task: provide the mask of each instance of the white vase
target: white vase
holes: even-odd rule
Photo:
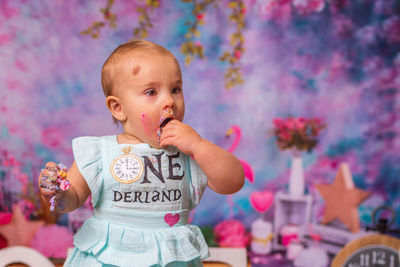
[[[303,167],[303,163],[301,155],[295,153],[292,159],[291,166],[289,181],[288,190],[290,195],[293,196],[297,197],[302,196],[304,195],[305,187],[304,171]]]

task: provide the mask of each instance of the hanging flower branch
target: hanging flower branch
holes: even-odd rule
[[[241,31],[245,28],[244,16],[246,12],[245,6],[242,0],[231,0],[227,7],[232,8],[232,12],[228,18],[236,25],[236,31],[230,35],[230,44],[232,48],[232,51],[224,53],[220,60],[224,62],[228,62],[229,66],[225,75],[225,86],[227,90],[233,87],[244,83],[243,76],[241,72],[241,69],[238,63],[244,51],[244,38]]]
[[[201,35],[197,27],[205,24],[204,19],[205,11],[210,4],[215,4],[215,0],[206,0],[202,3],[198,3],[198,1],[194,0],[180,0],[187,3],[194,2],[194,7],[192,13],[196,20],[186,22],[186,25],[190,25],[188,31],[185,35],[186,40],[181,46],[181,51],[185,56],[185,62],[188,66],[190,64],[194,57],[198,56],[200,58],[204,58],[204,52],[203,47],[200,41],[196,41],[196,38]]]
[[[134,29],[133,34],[135,36],[142,39],[146,38],[148,35],[148,29],[153,27],[153,25],[151,22],[150,18],[149,13],[151,13],[157,8],[160,6],[160,0],[146,0],[146,5],[143,7],[139,7],[136,9],[139,14],[139,26]]]
[[[114,0],[107,0],[107,4],[105,8],[100,9],[101,13],[103,13],[104,21],[97,21],[93,22],[92,26],[91,26],[87,29],[80,32],[80,33],[84,35],[89,34],[94,38],[98,37],[100,33],[100,29],[106,25],[106,21],[108,21],[111,28],[116,28],[116,15],[110,11],[114,3]]]
[[[242,0],[230,0],[228,7],[232,9],[229,19],[236,25],[236,31],[230,37],[230,44],[233,50],[225,53],[220,58],[221,61],[230,63],[225,75],[225,85],[226,89],[245,83],[244,82],[240,67],[238,63],[244,51],[244,39],[242,32],[245,27],[244,16],[246,12],[245,6]],[[205,24],[204,19],[206,9],[212,4],[216,7],[217,0],[203,0],[201,3],[197,0],[180,0],[187,3],[193,2],[194,6],[192,13],[195,17],[195,21],[190,21],[185,24],[190,26],[185,36],[186,40],[181,47],[181,51],[185,56],[185,62],[188,66],[196,56],[200,58],[204,58],[204,49],[200,41],[196,41],[196,38],[200,37],[200,32],[197,27]],[[160,0],[145,0],[145,6],[139,7],[135,10],[139,13],[139,26],[134,29],[133,36],[144,39],[148,36],[148,29],[153,27],[149,14],[156,8],[160,7]],[[107,0],[107,7],[100,9],[104,16],[104,21],[96,21],[87,29],[81,32],[81,34],[89,34],[94,38],[98,38],[101,28],[105,26],[107,20],[112,28],[116,28],[116,15],[110,11],[115,0]]]

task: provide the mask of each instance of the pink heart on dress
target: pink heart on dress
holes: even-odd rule
[[[269,209],[273,202],[273,198],[274,196],[272,192],[270,191],[264,191],[260,192],[256,191],[250,194],[250,202],[254,209],[261,213],[262,212],[264,212]]]
[[[170,213],[169,213],[165,215],[164,219],[167,224],[171,227],[175,225],[179,220],[180,219],[180,215],[178,214],[174,214],[174,215]]]

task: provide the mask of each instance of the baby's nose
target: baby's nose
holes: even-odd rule
[[[174,107],[175,103],[175,101],[173,97],[169,94],[168,93],[165,97],[164,102],[164,106],[163,108],[165,109]]]

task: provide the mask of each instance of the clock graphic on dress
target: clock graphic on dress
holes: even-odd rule
[[[143,169],[143,164],[140,158],[135,155],[129,154],[131,150],[131,147],[123,147],[122,151],[124,155],[119,156],[114,159],[111,164],[111,173],[114,179],[122,183],[126,184],[135,182],[142,176],[144,168]]]

